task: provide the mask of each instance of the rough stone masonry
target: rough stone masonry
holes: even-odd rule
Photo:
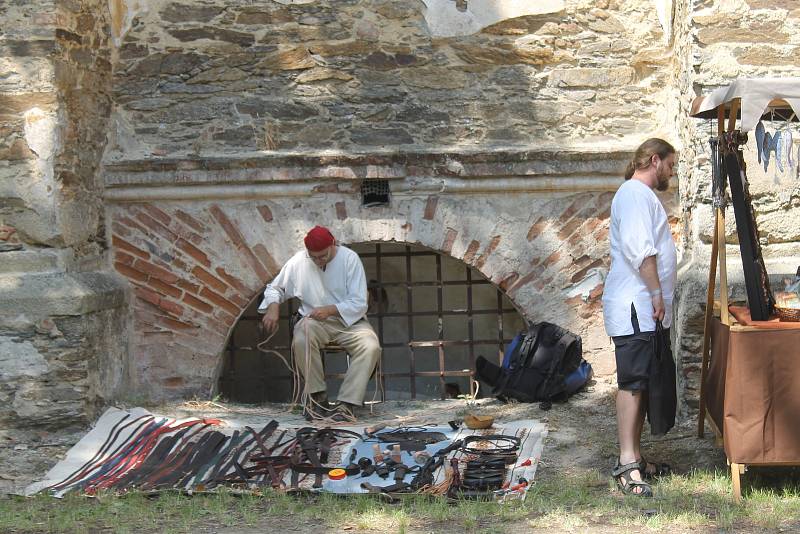
[[[602,331],[598,301],[607,264],[605,245],[609,202],[631,150],[645,137],[662,135],[681,148],[679,187],[665,197],[682,253],[676,346],[687,409],[696,403],[699,352],[711,224],[706,124],[686,117],[692,97],[741,76],[798,76],[800,9],[790,0],[551,0],[546,2],[422,0],[195,0],[34,0],[0,4],[0,399],[0,428],[49,428],[88,421],[99,406],[122,396],[156,399],[212,394],[224,344],[237,317],[301,242],[302,233],[312,223],[330,224],[344,242],[394,241],[418,244],[465,261],[502,288],[528,320],[552,320],[582,334],[589,358],[605,376],[613,370],[610,347]],[[792,177],[760,173],[751,165],[751,179],[769,270],[783,274],[800,255],[800,190]],[[390,206],[361,207],[358,186],[365,178],[387,179],[393,194]],[[729,257],[734,281],[737,249],[731,220]]]

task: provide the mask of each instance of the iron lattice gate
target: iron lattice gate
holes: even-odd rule
[[[437,382],[438,396],[444,398],[468,391],[477,353],[494,354],[500,359],[505,346],[525,322],[503,293],[476,271],[460,261],[422,247],[390,243],[353,245],[365,264],[370,292],[370,308],[368,315],[383,348],[382,377],[384,391],[405,391],[412,400],[418,397],[421,382],[426,397],[430,397],[432,381]],[[287,397],[286,388],[291,382],[291,375],[284,366],[260,369],[249,360],[260,358],[262,363],[271,357],[254,354],[260,317],[256,310],[260,300],[259,296],[241,318],[229,340],[219,386],[223,396],[232,401],[244,402],[285,401],[289,398],[275,398],[276,387]],[[283,335],[270,348],[281,353],[288,360],[290,356],[291,334],[288,330],[289,319],[298,306],[290,300],[281,306],[281,328]],[[344,369],[330,364],[326,355],[326,379],[337,381],[344,377]],[[251,335],[237,335],[237,329],[248,329]]]

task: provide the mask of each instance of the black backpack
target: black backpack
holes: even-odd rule
[[[551,401],[564,399],[582,387],[592,376],[591,365],[582,358],[582,341],[580,337],[552,323],[542,322],[532,324],[529,329],[518,334],[506,349],[502,366],[497,365],[480,356],[476,361],[476,373],[479,379],[492,386],[492,394],[503,400],[511,398],[524,402],[542,402],[541,409],[549,409]]]

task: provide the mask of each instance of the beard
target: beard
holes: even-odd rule
[[[661,162],[657,169],[657,182],[656,190],[662,192],[669,190],[671,174],[669,173],[663,172],[663,170],[666,166]]]

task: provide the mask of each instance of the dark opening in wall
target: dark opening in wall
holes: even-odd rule
[[[524,325],[524,320],[504,294],[475,270],[458,260],[422,247],[395,243],[369,243],[350,246],[362,257],[370,289],[370,306],[368,317],[382,345],[382,379],[386,399],[442,398],[469,393],[471,376],[477,355],[500,360],[505,346]],[[227,400],[246,403],[290,401],[292,393],[292,377],[286,366],[277,356],[262,353],[255,347],[261,339],[258,310],[259,296],[248,308],[234,329],[225,352],[219,390]],[[268,346],[289,361],[291,340],[289,318],[299,305],[290,300],[281,306],[279,330]],[[334,399],[347,365],[345,353],[332,352],[324,357],[329,392]],[[375,383],[372,379],[365,399],[373,399]]]
[[[365,179],[361,185],[362,205],[365,207],[375,207],[388,205],[390,201],[390,190],[388,181],[381,179]]]

